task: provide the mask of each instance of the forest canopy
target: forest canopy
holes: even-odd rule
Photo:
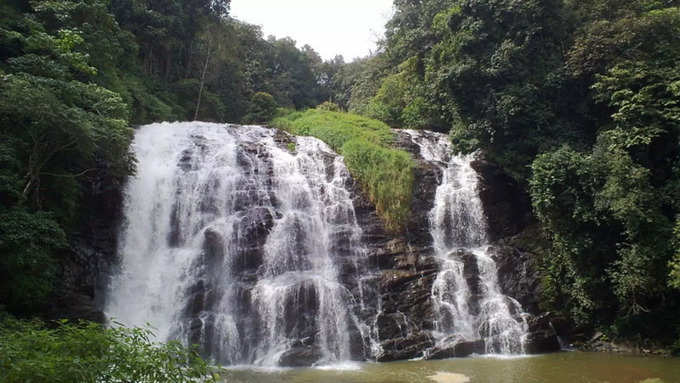
[[[295,133],[316,135],[346,156],[349,166],[392,229],[398,229],[409,210],[412,161],[406,154],[391,148],[389,128],[429,129],[449,133],[456,152],[480,152],[510,175],[531,198],[535,222],[551,245],[541,262],[543,308],[565,316],[579,328],[634,339],[653,339],[667,343],[680,338],[680,47],[680,4],[674,0],[397,0],[378,53],[346,64],[341,56],[325,61],[309,46],[298,47],[294,39],[265,37],[260,28],[231,18],[229,0],[7,0],[0,3],[0,205],[0,306],[17,315],[43,314],[54,291],[74,233],[83,223],[83,200],[102,181],[119,186],[135,169],[135,159],[129,148],[135,125],[164,120],[195,120],[266,123],[280,107],[294,113],[276,118],[274,124]],[[326,102],[322,108],[302,111]]]
[[[625,0],[529,0],[398,0],[379,55],[347,66],[356,74],[344,106],[355,112],[384,121],[394,127],[425,128],[449,132],[455,149],[465,153],[479,151],[510,174],[531,195],[534,217],[553,246],[542,258],[543,308],[563,314],[581,328],[603,330],[611,336],[668,341],[679,338],[680,282],[680,141],[680,9],[677,1]]]
[[[135,160],[129,149],[134,125],[163,120],[189,120],[267,122],[279,107],[300,109],[317,105],[329,98],[329,78],[344,62],[341,56],[327,63],[309,46],[298,48],[291,38],[264,37],[259,27],[244,23],[229,17],[229,0],[156,1],[125,0],[5,1],[0,4],[0,105],[0,219],[0,301],[14,313],[42,312],[52,290],[72,232],[78,228],[84,191],[103,179],[118,185],[135,170]]]

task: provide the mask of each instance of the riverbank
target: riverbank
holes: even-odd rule
[[[640,342],[636,342],[623,340],[610,340],[606,335],[601,332],[597,332],[588,341],[575,342],[572,346],[576,349],[583,352],[595,352],[612,353],[632,355],[649,355],[664,356],[668,357],[672,355],[672,350],[654,343],[649,340],[644,340]]]
[[[523,357],[483,356],[432,361],[415,360],[386,363],[359,363],[339,366],[335,369],[331,368],[286,369],[276,370],[229,369],[222,375],[229,383],[252,382],[270,383],[278,382],[301,383],[325,381],[341,383],[407,383],[458,382],[481,383],[516,382],[529,383],[597,383],[601,382],[632,383],[671,383],[680,381],[680,359],[655,356],[639,356],[608,353],[596,353],[575,351]]]

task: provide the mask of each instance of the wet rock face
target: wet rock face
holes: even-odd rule
[[[387,361],[420,357],[428,349],[426,357],[433,359],[465,356],[484,352],[484,341],[472,339],[436,345],[432,336],[435,317],[431,296],[432,288],[439,266],[433,253],[428,214],[432,210],[436,189],[442,177],[441,169],[422,159],[415,144],[400,131],[395,144],[412,153],[416,161],[412,211],[406,230],[403,234],[388,233],[372,205],[362,194],[357,184],[345,185],[351,191],[357,223],[362,228],[361,241],[366,250],[359,258],[351,251],[350,232],[334,232],[332,252],[338,256],[339,280],[352,296],[351,310],[358,320],[348,325],[351,359]],[[200,262],[204,265],[187,292],[190,297],[183,312],[187,319],[184,324],[191,342],[199,343],[204,339],[219,339],[218,303],[224,299],[221,281],[234,280],[230,302],[241,315],[236,325],[242,331],[244,339],[259,337],[263,331],[253,298],[258,272],[262,270],[265,241],[278,217],[277,208],[281,203],[272,195],[273,210],[252,205],[258,188],[272,188],[270,182],[260,185],[241,185],[236,203],[240,212],[231,237],[226,238],[219,229],[209,228],[204,231]],[[55,301],[55,317],[74,317],[104,321],[97,297],[102,297],[106,280],[102,278],[115,262],[118,223],[122,204],[120,185],[107,185],[103,179],[94,184],[88,223],[75,239],[73,263],[64,270],[62,297]],[[503,293],[519,301],[527,312],[537,315],[540,287],[536,256],[503,240],[523,230],[530,218],[528,201],[511,178],[502,174],[497,166],[480,160],[473,165],[482,179],[480,192],[492,239],[496,242],[492,249],[493,257],[497,264],[499,285]],[[295,301],[284,302],[291,327],[284,330],[296,336],[295,342],[278,360],[279,365],[289,367],[311,366],[325,357],[316,342],[317,291],[311,286],[300,291]],[[548,321],[539,316],[531,321],[527,352],[545,352],[559,349],[557,338]],[[265,151],[257,144],[243,145],[238,161],[244,172],[259,172],[272,177],[274,171]],[[465,264],[464,273],[472,294],[470,305],[475,311],[474,299],[482,288],[477,263],[469,259]],[[167,241],[179,247],[186,237],[178,223],[170,217],[173,230]],[[193,169],[192,157],[200,154],[201,144],[192,152],[182,153],[178,166],[185,171]],[[276,133],[275,143],[287,151],[294,141],[285,133]],[[217,355],[224,345],[216,342],[204,342],[204,355]],[[380,351],[373,355],[371,340],[362,324],[376,325],[372,336]],[[323,159],[328,177],[333,173],[334,157],[328,154]],[[201,204],[201,211],[210,213],[217,205],[207,197]],[[225,247],[237,242],[239,250],[225,260]],[[250,160],[254,155],[269,166],[253,168]],[[243,341],[241,353],[247,357],[255,352]],[[230,261],[232,274],[226,275],[219,265]],[[302,304],[308,308],[304,313],[297,310]],[[473,254],[460,254],[464,260]],[[231,360],[216,360],[227,364]]]
[[[422,336],[434,329],[434,316],[432,298],[432,286],[440,267],[434,257],[428,216],[433,206],[435,193],[443,175],[440,168],[422,159],[419,147],[413,142],[408,134],[397,131],[396,145],[412,154],[416,162],[412,211],[406,234],[399,236],[392,236],[386,233],[369,203],[360,197],[355,201],[359,222],[364,230],[364,242],[369,248],[371,263],[379,272],[382,312],[376,319],[382,353],[376,358],[380,361],[393,360],[422,356],[424,350],[432,358],[462,357],[475,353],[485,353],[484,342],[480,340],[459,340],[455,343],[447,342],[441,343],[448,346],[434,346],[433,339]],[[480,193],[484,211],[488,221],[490,238],[502,244],[502,239],[522,231],[530,220],[529,201],[515,182],[491,163],[479,160],[472,165],[480,176]],[[539,277],[535,256],[508,245],[499,244],[491,249],[497,263],[499,283],[502,293],[519,301],[527,312],[538,315]],[[483,287],[477,262],[472,253],[460,255],[464,263],[464,276],[469,286],[471,295],[468,304],[473,313],[479,310],[478,303]],[[546,329],[535,328],[530,335],[530,349],[552,350],[555,344]]]
[[[470,164],[480,177],[479,191],[488,224],[488,234],[491,241],[514,235],[523,230],[532,220],[530,198],[513,178],[508,175],[497,165],[483,159],[478,159]]]
[[[416,161],[412,211],[405,233],[397,234],[388,233],[369,201],[356,189],[355,208],[358,222],[363,230],[363,242],[366,247],[370,266],[375,274],[381,312],[371,312],[378,334],[377,339],[381,352],[373,356],[379,361],[388,361],[406,359],[422,356],[423,351],[433,346],[433,340],[429,332],[433,329],[434,316],[431,298],[431,291],[438,267],[433,255],[432,238],[429,232],[429,220],[428,215],[433,206],[435,193],[441,177],[441,169],[423,160],[419,155],[419,149],[404,132],[396,131],[396,145],[412,154]]]
[[[378,295],[373,300],[381,309],[380,313],[374,309],[368,309],[363,312],[366,323],[375,321],[377,340],[382,351],[377,355],[372,355],[379,361],[387,361],[405,359],[421,356],[423,351],[434,344],[426,331],[433,328],[433,311],[430,297],[432,285],[437,271],[430,244],[431,239],[411,235],[415,242],[409,242],[405,238],[388,234],[374,210],[361,208],[366,202],[359,194],[355,203],[358,221],[364,230],[363,235],[363,242],[367,249],[366,255],[371,272],[375,277],[373,284]]]
[[[435,194],[440,182],[442,178],[442,170],[437,166],[423,159],[421,155],[419,146],[413,142],[410,136],[406,133],[402,131],[395,131],[395,145],[401,149],[410,153],[415,161],[413,198],[411,202],[411,212],[405,236],[409,244],[413,246],[418,246],[426,248],[432,244],[432,238],[429,232],[430,228],[429,221],[429,214],[433,207]]]
[[[383,352],[377,356],[377,361],[384,362],[399,360],[410,359],[422,356],[424,350],[428,349],[433,346],[434,342],[429,333],[424,331],[420,331],[406,336],[388,340],[381,343]]]
[[[480,178],[479,191],[488,225],[488,234],[493,244],[490,251],[498,269],[498,282],[502,293],[517,300],[526,312],[533,315],[530,321],[530,332],[527,342],[527,352],[531,353],[556,351],[560,348],[553,331],[545,320],[535,319],[545,317],[538,307],[542,293],[539,265],[539,255],[544,251],[545,241],[537,228],[531,211],[530,198],[519,184],[497,165],[482,158],[471,163]]]
[[[553,325],[551,324],[552,316],[550,313],[546,313],[532,317],[529,321],[529,332],[526,344],[526,352],[529,354],[533,354],[546,353],[560,351],[561,347],[558,337]]]
[[[322,355],[321,349],[312,345],[299,344],[294,346],[290,349],[282,354],[279,360],[279,365],[283,367],[306,367],[311,366],[316,362],[321,359]]]
[[[485,344],[483,340],[480,339],[472,341],[461,340],[452,343],[448,342],[443,342],[443,344],[448,346],[438,345],[431,349],[425,356],[425,358],[430,360],[451,358],[458,357],[466,357],[475,354],[481,354],[485,353]]]
[[[122,187],[121,181],[110,176],[107,172],[108,165],[102,161],[97,164],[98,170],[93,177],[84,180],[82,184],[83,192],[78,230],[71,235],[69,251],[65,255],[65,260],[54,293],[47,311],[47,317],[51,319],[83,319],[103,323],[106,319],[101,307],[104,294],[108,281],[107,274],[113,267],[116,257],[118,228],[121,221]]]
[[[502,244],[497,246],[493,246],[491,250],[498,267],[498,279],[500,288],[504,294],[512,297],[518,301],[527,312],[534,314],[539,314],[539,299],[541,295],[541,287],[537,256],[529,252],[526,252],[514,247]]]

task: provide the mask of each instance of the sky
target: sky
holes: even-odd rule
[[[376,50],[376,42],[384,35],[384,26],[391,16],[392,10],[392,0],[232,0],[230,15],[236,19],[261,26],[265,37],[272,35],[281,38],[288,36],[294,39],[299,47],[308,44],[325,59],[330,59],[341,53],[347,63],[357,57],[363,57]]]

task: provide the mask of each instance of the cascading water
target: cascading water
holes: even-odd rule
[[[290,143],[281,142],[281,133],[257,126],[241,127],[194,122],[152,124],[138,129],[133,146],[138,159],[137,175],[129,181],[125,197],[125,219],[119,243],[120,269],[112,279],[106,307],[106,314],[128,325],[153,324],[160,339],[174,339],[201,345],[203,353],[218,363],[276,365],[291,357],[304,358],[310,363],[322,364],[350,360],[351,323],[363,333],[369,332],[355,317],[350,306],[355,299],[340,277],[340,266],[349,264],[358,269],[357,260],[362,258],[361,229],[357,224],[350,189],[351,179],[342,159],[319,140],[306,137],[286,138]],[[369,333],[361,342],[369,343]]]
[[[526,316],[522,311],[521,305],[515,300],[502,294],[499,289],[496,263],[488,253],[487,228],[481,201],[478,194],[478,177],[471,165],[475,155],[452,155],[452,149],[448,137],[439,133],[405,130],[420,149],[421,156],[427,161],[437,164],[442,170],[442,180],[436,191],[434,206],[429,215],[434,251],[441,267],[434,282],[431,293],[435,314],[435,337],[440,347],[464,341],[484,340],[485,353],[517,354],[523,353],[527,330]]]

